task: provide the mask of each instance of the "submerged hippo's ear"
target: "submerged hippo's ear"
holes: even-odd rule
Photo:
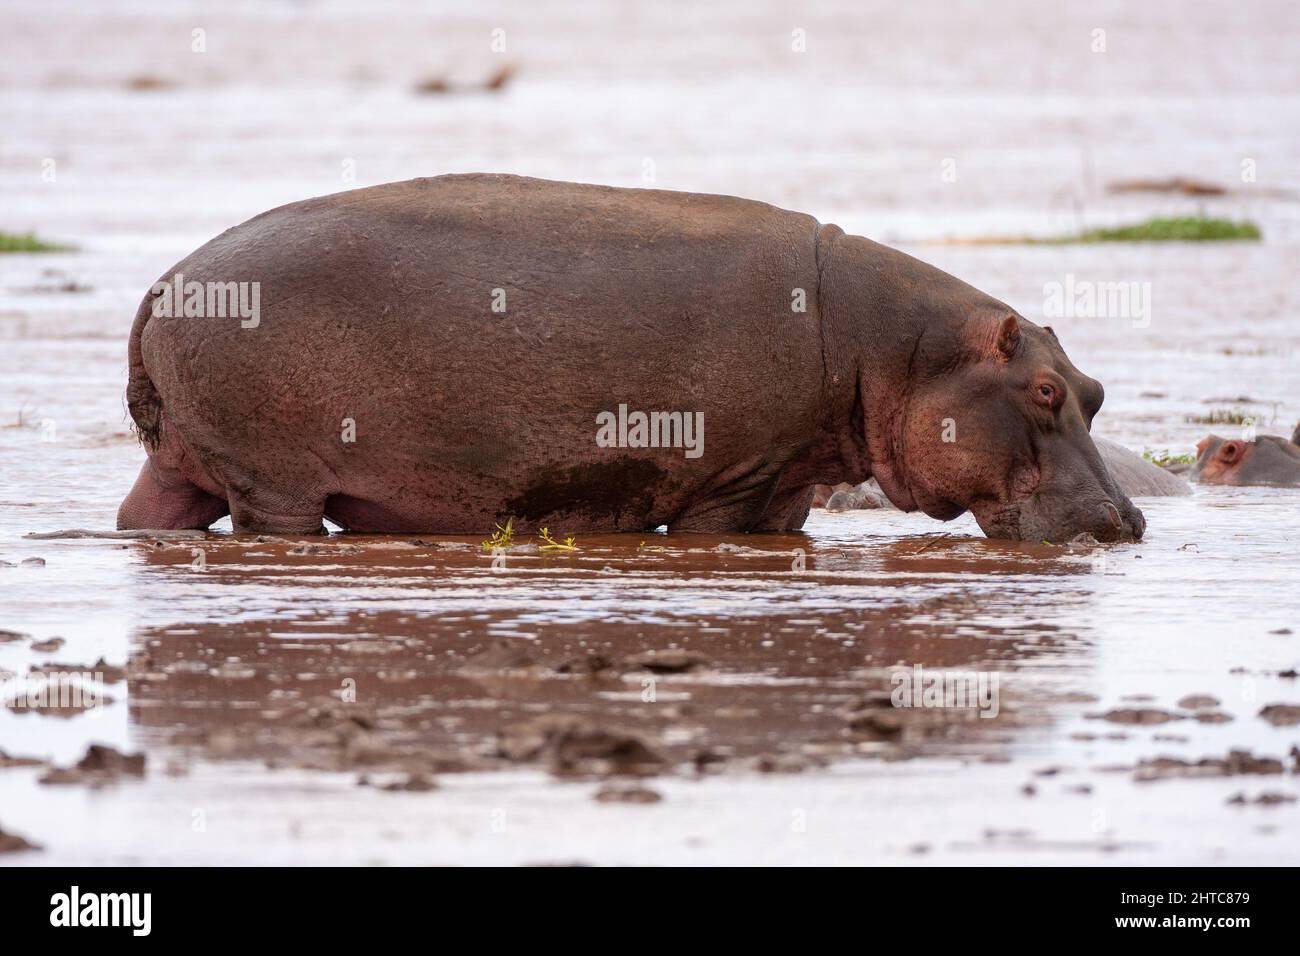
[[[1242,450],[1242,443],[1236,440],[1230,440],[1224,442],[1220,447],[1218,451],[1218,458],[1226,464],[1233,464],[1240,458]]]
[[[997,352],[1005,359],[1009,359],[1014,356],[1021,343],[1021,332],[1018,319],[1015,315],[1011,315],[1002,320],[997,332],[996,343]]]
[[[1043,326],[1043,330],[1048,333],[1051,337],[1053,341],[1060,345],[1060,341],[1054,330],[1051,326]]]

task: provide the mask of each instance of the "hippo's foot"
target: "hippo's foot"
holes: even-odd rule
[[[208,493],[190,482],[178,471],[160,466],[151,459],[145,462],[134,485],[118,510],[117,525],[118,530],[203,530],[230,512],[226,499]]]

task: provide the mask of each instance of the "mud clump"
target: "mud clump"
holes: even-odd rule
[[[638,737],[622,730],[603,728],[579,717],[563,715],[548,715],[504,729],[498,734],[497,756],[513,762],[545,762],[553,775],[566,777],[649,776],[663,772],[669,766],[666,758]]]
[[[501,640],[494,643],[484,650],[468,658],[460,669],[467,673],[537,670],[539,665],[532,655],[530,648],[518,642]]]
[[[438,789],[438,784],[426,773],[411,773],[401,779],[384,784],[379,788],[387,792],[431,792]]]
[[[106,663],[105,658],[101,657],[94,664],[85,665],[55,662],[33,666],[30,673],[48,676],[63,674],[92,674],[105,684],[114,684],[119,683],[127,677],[127,669]]]
[[[645,670],[655,674],[673,674],[689,672],[704,668],[708,659],[700,653],[684,649],[668,648],[670,649],[651,650],[624,658],[625,665],[631,670]]]
[[[343,732],[345,736],[359,730],[366,731],[373,730],[375,726],[375,718],[372,712],[365,708],[354,704],[343,704],[327,699],[307,706],[306,710],[295,722],[298,727],[324,729]]]
[[[39,845],[33,844],[17,834],[7,832],[0,827],[0,854],[25,851],[33,851],[42,849]]]
[[[355,545],[339,544],[335,545],[310,543],[303,543],[288,549],[287,554],[293,556],[315,556],[319,555],[338,556],[357,554],[361,549]]]
[[[642,804],[650,804],[662,802],[663,798],[660,793],[647,787],[635,786],[608,785],[597,791],[593,798],[598,802],[607,803]]]
[[[96,711],[113,703],[113,698],[103,692],[102,686],[84,668],[68,671],[32,667],[28,674],[41,678],[32,682],[26,693],[19,694],[7,703],[10,713],[22,715],[30,714],[67,719]]]
[[[721,772],[725,769],[730,758],[727,753],[712,747],[703,747],[690,756],[691,765],[697,774],[701,775]]]
[[[901,739],[906,723],[902,715],[896,708],[880,706],[876,701],[866,701],[844,713],[848,729],[852,733],[866,736],[876,740],[893,742]]]
[[[1270,704],[1261,709],[1258,716],[1274,726],[1294,726],[1300,723],[1300,706],[1288,704]]]
[[[1283,762],[1277,758],[1253,756],[1249,751],[1235,750],[1229,752],[1226,758],[1208,757],[1195,761],[1189,761],[1178,758],[1164,757],[1142,760],[1134,770],[1135,782],[1148,782],[1175,778],[1218,777],[1242,775],[1265,775],[1282,774],[1284,770]]]
[[[1187,719],[1183,716],[1155,708],[1116,708],[1101,714],[1087,714],[1088,719],[1099,719],[1111,722],[1132,725],[1157,725],[1178,720]]]
[[[406,771],[412,778],[452,768],[427,750],[390,741],[382,731],[381,722],[373,711],[360,705],[341,703],[327,699],[308,707],[289,721],[291,727],[276,740],[293,756],[292,762],[299,766],[317,769],[352,770],[360,769]]]
[[[786,752],[759,756],[753,762],[754,769],[761,773],[770,774],[789,774],[802,773],[811,769],[818,769],[826,766],[826,760],[806,754],[791,752]]]
[[[1274,806],[1296,802],[1297,799],[1295,795],[1274,791],[1270,791],[1259,794],[1251,800],[1243,793],[1236,794],[1225,801],[1229,805],[1241,805]]]
[[[952,707],[896,707],[888,693],[867,695],[840,712],[849,735],[874,742],[897,744],[947,736],[976,718],[978,711],[972,708]]]
[[[11,755],[0,748],[0,769],[42,766],[47,762],[41,759],[30,757],[20,757]]]
[[[597,653],[591,653],[571,658],[559,664],[555,669],[556,673],[577,676],[591,676],[616,671],[616,665],[614,661],[605,655]]]
[[[71,768],[55,768],[41,777],[39,783],[47,785],[61,785],[82,784],[94,787],[109,785],[124,777],[144,777],[146,761],[143,753],[124,754],[106,745],[92,744],[79,762]]]

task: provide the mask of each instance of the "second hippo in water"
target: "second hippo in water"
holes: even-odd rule
[[[1300,445],[1295,442],[1300,436],[1300,426],[1290,441],[1280,436],[1260,435],[1253,441],[1226,439],[1213,435],[1208,436],[1199,442],[1197,448],[1198,458],[1193,470],[1194,478],[1201,483],[1218,485],[1300,487]]]
[[[1182,496],[1191,494],[1191,487],[1183,478],[1155,464],[1124,446],[1108,439],[1094,437],[1094,441],[1109,472],[1122,491],[1130,497]]]
[[[1118,487],[1128,497],[1149,497],[1182,496],[1191,494],[1191,487],[1182,477],[1154,464],[1121,444],[1108,439],[1093,437],[1094,442],[1108,471]],[[813,504],[832,512],[890,507],[888,500],[872,479],[857,486],[843,485],[834,487],[818,486],[819,497]]]

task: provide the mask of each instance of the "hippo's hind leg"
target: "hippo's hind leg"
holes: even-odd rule
[[[146,459],[134,485],[120,506],[117,515],[117,529],[122,530],[203,530],[230,512],[226,499],[210,494],[193,484],[178,471],[158,464],[152,459]]]

